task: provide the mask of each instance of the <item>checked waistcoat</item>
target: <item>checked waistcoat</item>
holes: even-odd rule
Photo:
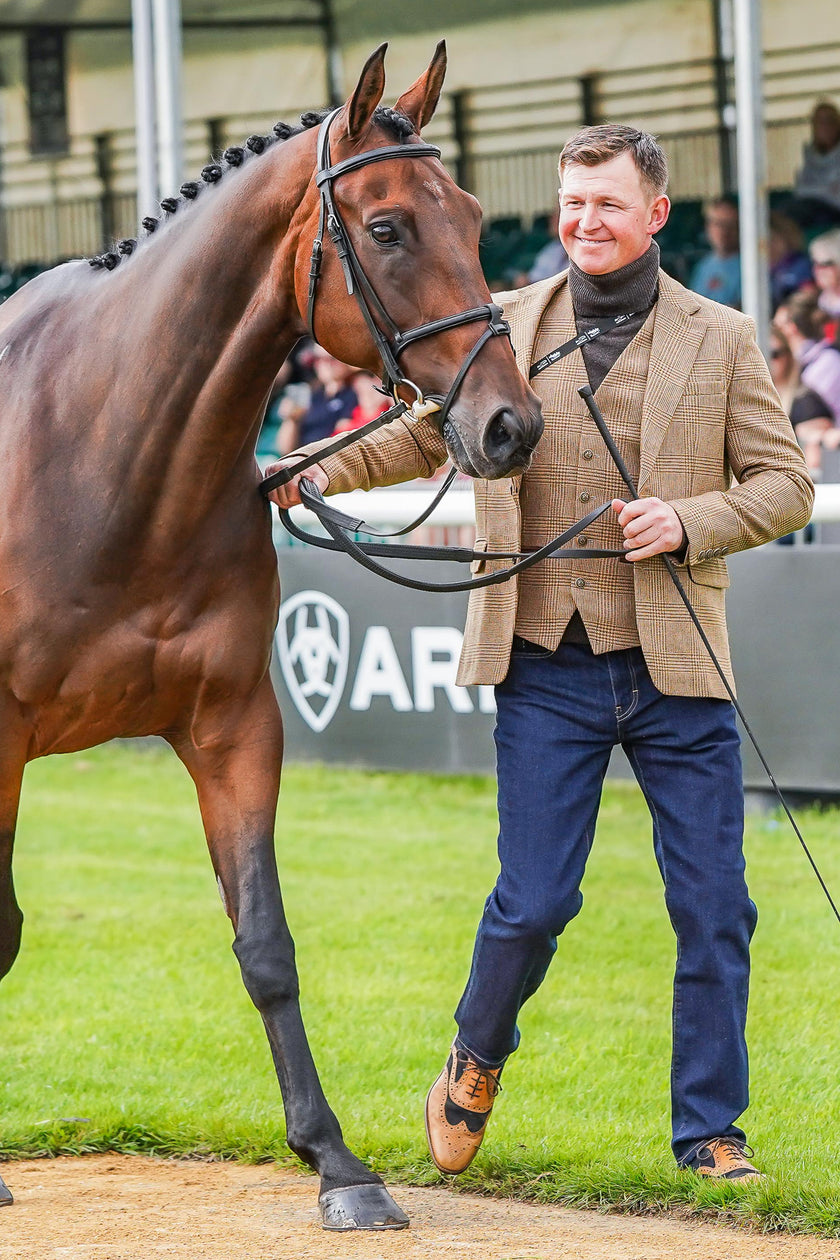
[[[524,547],[539,547],[595,507],[614,498],[626,498],[628,492],[577,389],[588,381],[580,349],[538,375],[532,384],[541,401],[546,428],[529,471],[523,476],[520,491]],[[579,612],[594,651],[601,652],[639,646],[633,576],[629,563],[614,559],[545,562],[521,574],[515,630],[522,637],[554,650],[576,608]],[[596,398],[634,480],[639,477],[642,412],[651,351],[653,314],[619,356],[595,394]],[[570,289],[566,284],[547,308],[536,339],[533,356],[535,360],[577,335]],[[599,548],[621,548],[623,535],[611,510],[571,544]]]

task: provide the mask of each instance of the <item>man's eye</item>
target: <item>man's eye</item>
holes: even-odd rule
[[[395,230],[391,224],[380,223],[372,226],[369,233],[378,244],[392,244],[397,242],[399,238]]]

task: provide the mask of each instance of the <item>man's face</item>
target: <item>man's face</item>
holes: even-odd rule
[[[654,196],[643,184],[631,153],[626,152],[594,167],[571,162],[563,172],[560,194],[559,237],[570,259],[585,273],[600,275],[617,270],[641,257],[649,247],[652,236],[661,229],[667,218],[670,204],[666,196]]]
[[[737,208],[727,203],[719,203],[710,206],[705,215],[705,232],[713,251],[721,257],[726,257],[739,252],[739,224]]]
[[[829,107],[819,107],[813,112],[812,121],[813,143],[819,152],[830,152],[840,140],[840,120],[834,110]]]
[[[812,252],[812,266],[815,282],[820,290],[833,294],[840,293],[840,265],[829,256],[818,252],[815,246]]]

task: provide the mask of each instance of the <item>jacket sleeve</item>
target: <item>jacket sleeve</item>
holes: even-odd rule
[[[401,417],[335,455],[323,458],[321,465],[329,478],[329,494],[390,485],[420,477],[429,477],[446,461],[448,454],[443,438],[431,422]],[[315,453],[330,442],[329,438],[294,451],[288,458]]]
[[[736,344],[727,394],[725,424],[725,455],[734,483],[728,490],[715,490],[670,502],[682,521],[688,541],[684,562],[690,565],[759,545],[806,526],[813,508],[814,488],[788,418],[784,411],[757,342],[752,320],[744,321]]]

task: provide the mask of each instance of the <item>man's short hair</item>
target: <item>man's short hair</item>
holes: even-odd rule
[[[559,164],[560,182],[567,166],[574,163],[591,167],[599,165],[627,152],[631,154],[644,186],[655,198],[666,193],[668,182],[667,158],[653,135],[623,124],[601,124],[582,128],[567,141],[560,155]]]
[[[703,214],[705,218],[717,208],[724,208],[733,211],[735,216],[738,217],[738,201],[736,197],[731,194],[724,194],[718,196],[712,197],[706,200],[703,204]]]

